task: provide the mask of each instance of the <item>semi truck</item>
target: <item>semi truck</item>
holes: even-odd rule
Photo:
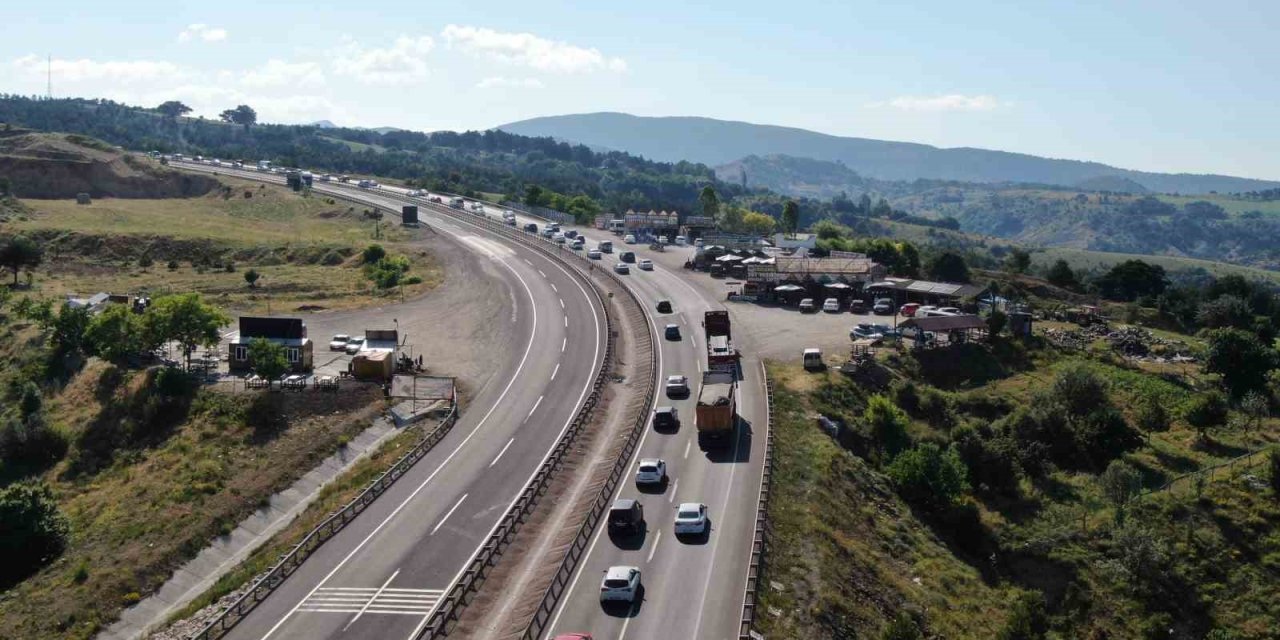
[[[707,355],[708,369],[713,370],[720,370],[735,371],[739,361],[739,354],[732,341],[730,317],[728,310],[705,311],[703,324]]]
[[[735,374],[731,371],[712,371],[703,372],[695,409],[695,424],[700,448],[705,449],[721,448],[728,446],[734,440],[736,421],[736,403]]]

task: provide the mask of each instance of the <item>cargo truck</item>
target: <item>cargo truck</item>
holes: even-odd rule
[[[708,371],[703,373],[695,409],[695,424],[700,448],[707,449],[726,447],[734,440],[736,421],[735,375],[732,371]]]
[[[705,311],[703,324],[707,355],[708,369],[735,371],[739,361],[739,355],[732,341],[730,317],[727,310]]]

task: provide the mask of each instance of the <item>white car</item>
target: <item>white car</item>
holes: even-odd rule
[[[686,236],[678,235],[675,238],[675,244],[678,246],[686,246],[687,242]]]
[[[556,233],[553,237],[553,241],[558,244],[566,244],[566,238],[563,233]]]
[[[596,249],[589,250],[587,255],[589,259],[598,260],[602,259],[602,254],[600,250]]]
[[[630,273],[630,267],[625,263],[619,262],[614,265],[614,269],[615,273],[620,274],[626,275]]]
[[[638,268],[642,270],[649,271],[653,271],[653,262],[649,259],[640,259],[637,264]]]
[[[586,243],[574,241],[576,242],[569,243],[570,249],[577,251],[582,250]]]
[[[708,531],[708,510],[706,505],[701,503],[681,503],[678,508],[674,523],[674,531],[676,535],[703,534]]]
[[[627,244],[633,244],[637,241],[635,235],[631,234],[628,234],[624,236],[623,242]]]
[[[696,240],[695,238],[694,246],[699,248],[704,246],[704,242],[702,238],[697,238]]]
[[[684,396],[690,393],[687,376],[681,375],[673,375],[668,377],[666,384],[666,392],[669,397],[676,396]]]
[[[345,351],[348,355],[355,355],[363,348],[365,340],[359,337],[354,337],[347,344]]]
[[[838,299],[834,298],[828,298],[824,300],[823,309],[824,312],[840,312],[840,304]]]
[[[634,602],[641,586],[641,572],[638,567],[630,566],[612,566],[606,572],[601,584],[600,593],[600,602],[617,601]]]
[[[346,348],[351,339],[350,335],[342,334],[334,335],[329,344],[329,349],[332,351],[345,351]]]
[[[651,484],[660,484],[666,479],[667,475],[666,464],[664,460],[655,458],[640,459],[635,479],[636,485]]]

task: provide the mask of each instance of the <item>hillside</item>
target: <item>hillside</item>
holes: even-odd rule
[[[1250,191],[1280,186],[1280,182],[1206,174],[1165,174],[1126,170],[1094,162],[1044,158],[1025,154],[970,148],[940,148],[922,144],[836,136],[795,128],[692,117],[640,117],[619,113],[592,113],[535,118],[502,125],[495,128],[522,135],[552,137],[598,147],[617,149],[656,160],[672,162],[685,160],[719,166],[752,155],[780,154],[842,163],[860,175],[885,180],[941,179],[980,182],[1025,182],[1071,186],[1102,177],[1124,177],[1151,191],[1193,193]]]
[[[744,183],[749,187],[761,187],[784,194],[810,198],[829,199],[844,193],[858,193],[867,189],[867,181],[840,162],[831,162],[778,154],[763,157],[753,155],[715,167],[716,175],[721,181]]]

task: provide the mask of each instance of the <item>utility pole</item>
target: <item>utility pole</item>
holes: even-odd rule
[[[47,54],[47,93],[46,95],[47,99],[52,99],[51,76],[51,54]]]

